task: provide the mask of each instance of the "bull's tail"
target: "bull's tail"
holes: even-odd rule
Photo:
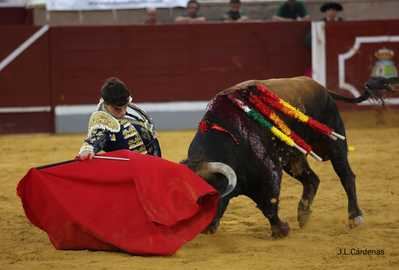
[[[366,82],[364,86],[365,90],[361,96],[354,98],[347,97],[343,96],[329,90],[330,97],[331,96],[336,100],[338,100],[350,103],[359,103],[368,99],[372,98],[384,104],[383,96],[386,91],[391,92],[396,91],[394,85],[399,84],[399,78],[397,77],[393,78],[373,77]]]

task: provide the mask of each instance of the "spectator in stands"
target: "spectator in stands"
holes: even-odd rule
[[[284,21],[292,21],[309,20],[310,18],[308,14],[308,12],[303,2],[302,1],[292,0],[288,0],[281,4],[276,13],[277,14],[272,17],[273,20]]]
[[[186,9],[186,16],[179,16],[175,18],[175,22],[178,23],[198,23],[205,22],[206,20],[206,18],[202,16],[199,16],[198,13],[200,8],[200,4],[195,0],[192,0],[188,1]]]
[[[157,9],[153,7],[150,7],[146,9],[146,18],[144,23],[148,25],[153,25],[158,24],[157,13]]]
[[[336,2],[327,2],[323,4],[320,9],[321,12],[324,13],[324,17],[323,20],[327,22],[340,21],[342,21],[343,20],[341,16],[340,18],[337,13],[343,11],[343,9],[342,5]]]
[[[240,12],[241,5],[241,1],[239,0],[230,0],[229,4],[230,8],[228,12],[225,14],[223,18],[225,22],[236,22],[248,20],[248,17],[242,14],[241,10]]]

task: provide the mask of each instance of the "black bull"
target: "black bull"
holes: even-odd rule
[[[227,94],[234,94],[245,98],[251,92],[256,92],[256,84],[260,83],[265,85],[280,97],[309,116],[325,124],[338,133],[345,136],[344,124],[338,111],[334,99],[340,99],[352,102],[357,102],[370,98],[370,91],[356,99],[346,98],[330,92],[316,82],[306,77],[299,77],[287,79],[275,79],[259,81],[250,81],[239,84],[221,92],[212,100],[201,122],[209,127],[217,125],[225,131],[209,128],[202,128],[196,132],[188,151],[188,158],[182,162],[196,172],[201,171],[202,165],[211,162],[219,162],[229,165],[237,175],[237,184],[233,191],[226,196],[222,198],[217,215],[208,228],[208,232],[215,232],[217,228],[230,199],[239,195],[245,195],[252,199],[270,223],[273,237],[285,237],[289,231],[289,225],[279,219],[278,212],[281,179],[283,170],[303,184],[303,193],[298,205],[297,219],[301,227],[306,224],[311,212],[311,206],[319,185],[319,178],[311,168],[305,156],[297,150],[280,141],[267,130],[249,118],[227,98]],[[353,227],[362,223],[362,212],[359,207],[356,193],[355,176],[349,164],[347,155],[348,149],[346,140],[334,140],[318,133],[302,123],[280,114],[281,118],[287,123],[289,127],[304,139],[323,160],[330,160],[334,169],[338,176],[347,195],[348,201],[349,225]],[[208,182],[219,190],[223,190],[224,177],[221,173],[206,176]]]

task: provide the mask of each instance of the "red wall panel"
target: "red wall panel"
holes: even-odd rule
[[[136,102],[190,100],[208,100],[218,91],[240,81],[256,78],[260,79],[301,75],[310,61],[310,53],[305,46],[305,35],[310,27],[309,23],[300,22],[296,23],[260,23],[143,26],[73,27],[56,27],[51,29],[51,78],[55,104],[81,104],[94,103],[97,99],[100,86],[108,76],[118,76],[132,88]]]
[[[33,9],[27,9],[23,7],[1,7],[0,10],[0,25],[19,25],[23,24],[28,25],[33,25]]]
[[[52,114],[48,112],[31,112],[29,113],[0,113],[0,134],[5,133],[19,133],[48,132],[54,132],[54,119]]]
[[[339,80],[338,55],[345,53],[353,47],[356,37],[395,36],[399,36],[399,20],[382,21],[364,21],[342,22],[326,24],[326,47],[327,69],[327,86],[332,89],[339,89]],[[377,50],[385,47],[394,50],[396,53],[393,60],[397,68],[399,68],[399,42],[375,42],[371,43],[362,43],[356,53],[349,59],[345,63],[345,81],[353,85],[358,89],[361,90],[364,84],[370,77],[372,69],[376,62],[374,54]],[[342,93],[348,95],[348,90],[340,89]]]
[[[49,55],[48,34],[41,37],[0,72],[0,107],[40,106],[47,106],[51,104],[49,82]],[[11,26],[9,27],[0,27],[0,35],[2,38],[2,43],[0,47],[0,62],[40,28],[36,27],[22,26]],[[3,37],[6,37],[3,44]]]
[[[2,70],[0,72],[0,107],[14,108],[37,107],[47,107],[51,105],[51,97],[49,85],[50,78],[49,67],[49,53],[48,36],[45,34],[18,56]],[[29,132],[52,132],[54,128],[52,112],[28,112],[8,113],[4,111],[0,113],[0,133]],[[39,30],[39,27],[27,26],[1,26],[0,31],[1,42],[0,47],[0,61],[2,61],[32,35]]]
[[[19,26],[13,25],[15,26],[1,26],[0,29],[0,36],[1,40],[0,51],[0,58],[1,60],[11,53],[14,50],[24,41],[28,38],[36,31],[40,28],[39,27],[25,26]]]

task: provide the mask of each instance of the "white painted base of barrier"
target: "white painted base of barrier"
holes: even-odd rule
[[[196,129],[198,124],[206,110],[207,101],[197,101],[195,102],[175,102],[153,103],[140,103],[136,104],[147,113],[152,119],[157,130],[169,130]],[[88,121],[90,114],[96,110],[97,105],[93,104],[85,105],[57,106],[55,109],[55,133],[77,133],[86,132]]]

